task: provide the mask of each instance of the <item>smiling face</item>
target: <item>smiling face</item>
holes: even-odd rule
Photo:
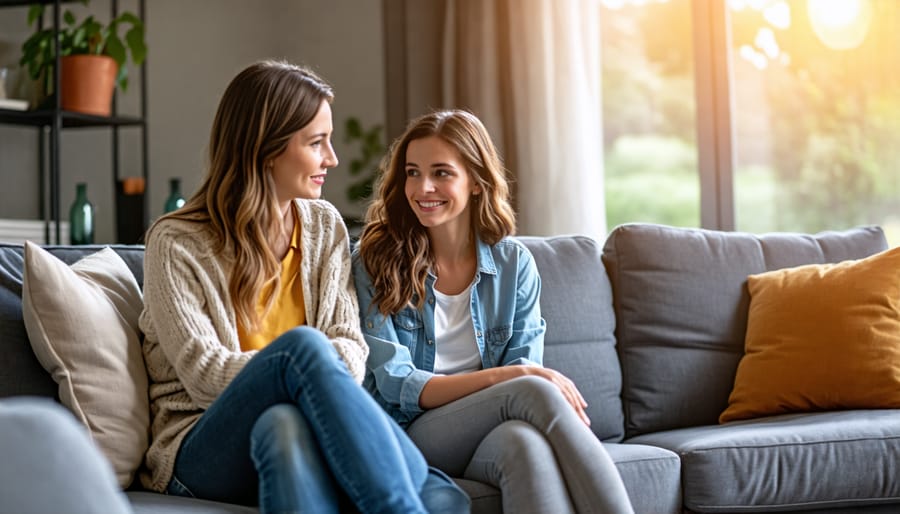
[[[283,152],[271,160],[271,173],[279,203],[286,203],[296,198],[313,199],[320,198],[327,173],[327,169],[338,164],[337,157],[331,145],[331,138],[333,130],[332,121],[332,114],[329,102],[323,101],[311,122],[293,134]]]
[[[469,199],[472,195],[480,192],[458,152],[455,148],[439,137],[431,136],[425,138],[412,140],[407,147],[405,171],[406,175],[405,193],[410,206],[421,224],[429,229],[440,227],[458,230],[469,230],[471,211]]]

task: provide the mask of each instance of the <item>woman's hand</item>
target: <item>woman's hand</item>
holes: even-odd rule
[[[564,396],[585,424],[590,426],[590,420],[587,415],[585,410],[587,403],[576,386],[573,381],[561,373],[552,369],[536,366],[521,366],[525,372],[525,374],[538,376],[550,381],[560,389]]]
[[[426,383],[420,394],[419,401],[420,407],[424,409],[436,408],[475,392],[499,383],[521,376],[531,375],[543,378],[557,386],[585,424],[590,426],[590,421],[585,411],[587,403],[575,385],[570,379],[559,372],[554,370],[535,365],[512,365],[485,369],[473,372],[447,376],[435,375]]]

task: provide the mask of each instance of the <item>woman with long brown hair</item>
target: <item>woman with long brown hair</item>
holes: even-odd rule
[[[151,381],[152,441],[145,458],[149,473],[141,477],[147,489],[226,502],[259,505],[261,512],[338,512],[347,501],[361,512],[466,512],[469,499],[441,473],[428,469],[423,457],[361,387],[367,350],[359,329],[356,298],[351,278],[348,235],[339,213],[327,202],[318,200],[329,168],[338,165],[332,146],[331,88],[312,71],[282,62],[265,61],[248,66],[231,81],[220,102],[210,135],[208,172],[198,190],[180,210],[162,217],[149,231],[146,244],[144,280],[145,308],[139,322],[145,336],[143,351]]]
[[[560,373],[541,366],[545,325],[539,310],[540,278],[530,252],[510,237],[516,226],[503,166],[487,131],[477,117],[463,110],[436,111],[414,120],[393,145],[380,177],[353,262],[363,330],[370,348],[364,385],[406,430],[430,463],[451,475],[493,484],[500,489],[505,513],[632,512],[625,488],[611,459],[587,425],[586,403],[573,382]]]

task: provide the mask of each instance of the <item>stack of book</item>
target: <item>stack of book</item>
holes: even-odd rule
[[[0,109],[5,109],[12,110],[25,111],[28,107],[28,101],[22,99],[0,98]]]

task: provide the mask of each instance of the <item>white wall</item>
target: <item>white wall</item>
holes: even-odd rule
[[[353,153],[343,142],[342,125],[347,116],[357,116],[367,125],[385,122],[381,3],[373,0],[268,0],[253,2],[242,0],[147,0],[148,83],[149,201],[151,218],[161,215],[170,177],[182,177],[184,195],[191,194],[201,180],[210,125],[221,93],[234,75],[253,61],[266,58],[280,58],[312,67],[335,87],[335,147],[342,165],[330,172],[324,195],[345,214],[358,216],[364,207],[347,203],[345,189],[350,180],[346,170]],[[65,130],[62,137],[61,208],[65,219],[78,181],[88,181],[89,198],[97,205],[97,242],[114,242],[113,184],[110,163],[109,129]],[[39,218],[38,208],[37,129],[0,125],[0,218]],[[0,9],[0,67],[18,61],[19,47],[29,33],[25,24],[26,8]],[[140,175],[139,130],[124,128],[120,132],[122,150],[120,176]],[[119,100],[120,113],[138,113],[138,76],[133,74],[131,87]],[[105,0],[94,0],[88,10],[101,16],[110,10]],[[122,0],[119,9],[135,9],[134,0]],[[69,8],[82,13],[77,5]]]

